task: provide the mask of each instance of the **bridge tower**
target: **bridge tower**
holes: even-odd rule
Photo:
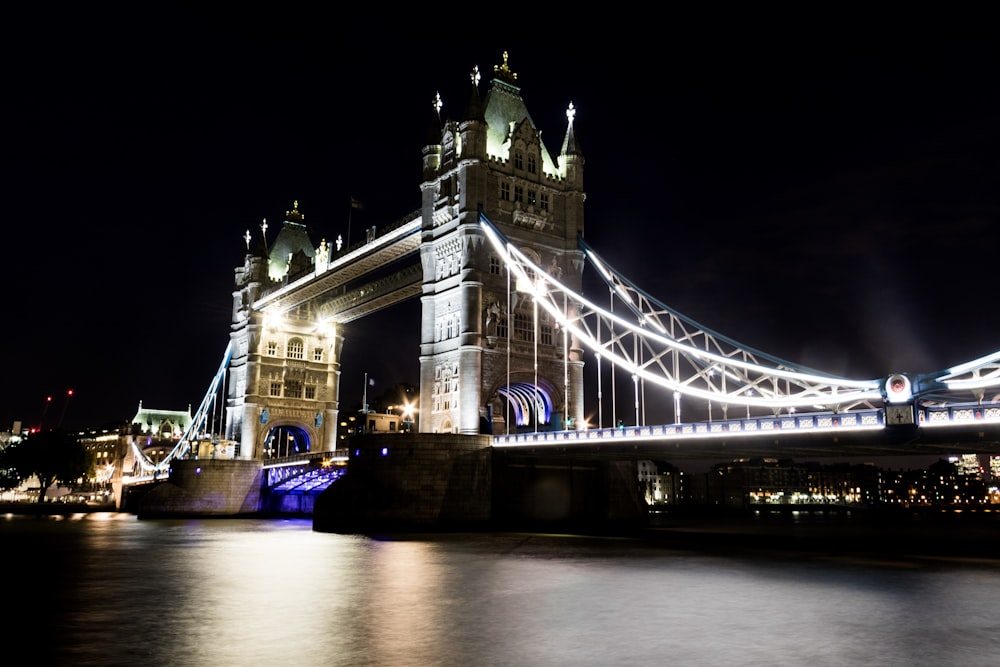
[[[332,450],[336,447],[340,361],[344,338],[334,325],[326,324],[318,312],[319,304],[308,300],[288,310],[280,317],[272,317],[253,306],[263,297],[302,277],[322,272],[326,267],[328,252],[325,239],[317,249],[313,247],[306,230],[303,216],[296,201],[269,249],[266,244],[266,220],[262,226],[262,239],[253,249],[249,230],[246,237],[247,251],[244,265],[236,268],[230,343],[232,352],[227,389],[226,438],[239,443],[237,457],[256,460],[271,457]]]
[[[491,247],[479,224],[480,210],[537,265],[579,293],[585,259],[576,242],[584,229],[583,159],[573,127],[573,106],[568,104],[566,131],[557,161],[552,158],[522,99],[520,85],[505,52],[502,64],[494,66],[492,82],[484,99],[479,96],[479,68],[473,69],[471,91],[461,120],[443,119],[441,97],[435,98],[428,142],[423,148],[422,219],[420,251],[423,274],[420,358],[420,431],[470,434],[577,428],[583,425],[583,356],[579,343],[570,339],[535,305],[530,294],[516,289],[498,253]]]

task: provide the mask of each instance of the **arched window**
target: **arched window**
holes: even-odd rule
[[[304,345],[302,339],[298,338],[293,338],[288,341],[287,357],[293,359],[304,359]]]

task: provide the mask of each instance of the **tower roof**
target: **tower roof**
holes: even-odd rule
[[[508,62],[508,52],[503,52],[503,64],[494,66],[494,77],[485,99],[483,116],[487,124],[487,153],[507,159],[509,155],[511,130],[518,124],[525,120],[537,131],[537,126],[530,115],[521,96],[520,87],[516,85],[517,74],[510,69]],[[552,175],[558,175],[558,169],[541,139],[542,172]]]
[[[268,275],[271,280],[280,280],[287,272],[290,257],[301,251],[309,259],[315,257],[315,249],[308,235],[304,220],[304,216],[298,209],[298,202],[295,200],[292,211],[286,211],[285,219],[268,255]]]

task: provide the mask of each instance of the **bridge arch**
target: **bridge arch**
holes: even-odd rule
[[[269,423],[259,431],[260,441],[256,449],[260,453],[258,457],[265,460],[305,454],[313,450],[318,434],[310,425],[294,420],[286,419],[273,421]]]

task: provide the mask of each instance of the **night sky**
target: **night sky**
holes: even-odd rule
[[[434,95],[440,92],[448,119],[462,116],[474,64],[484,73],[481,95],[506,49],[526,104],[551,154],[558,154],[571,101],[585,161],[586,241],[656,298],[722,334],[787,360],[858,379],[935,371],[1000,349],[996,261],[1000,229],[1000,100],[996,36],[975,34],[987,19],[969,15],[951,23],[931,16],[919,30],[843,17],[837,23],[798,16],[690,17],[591,18],[600,31],[555,18],[525,34],[517,23],[485,27],[461,13],[413,20],[370,15],[251,10],[208,12],[185,3],[112,11],[87,6],[8,16],[12,38],[2,46],[6,72],[4,263],[7,293],[0,399],[0,428],[38,423],[50,395],[46,424],[86,428],[130,420],[138,406],[182,410],[199,404],[221,360],[228,339],[234,267],[243,263],[245,231],[258,235],[266,217],[271,238],[296,200],[315,242],[347,235],[351,196],[366,206],[351,217],[352,238],[368,225],[385,226],[420,207],[421,154]],[[412,303],[349,325],[340,400],[359,404],[367,372],[378,392],[398,382],[417,383],[419,304]]]

